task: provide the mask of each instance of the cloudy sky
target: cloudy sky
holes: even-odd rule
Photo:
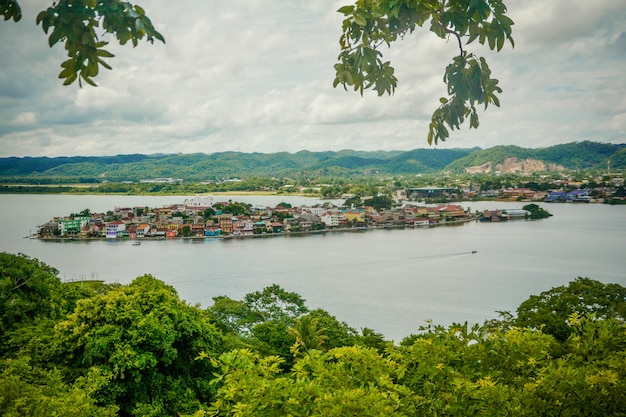
[[[34,24],[37,13],[50,5],[52,0],[20,0],[24,17],[19,23],[0,21],[0,157],[16,156],[108,155],[134,153],[179,153],[233,151],[252,152],[354,150],[406,150],[429,147],[426,140],[428,122],[446,88],[441,79],[445,68],[457,51],[456,42],[441,40],[424,28],[382,51],[395,67],[399,85],[394,96],[381,98],[371,91],[364,95],[332,87],[342,18],[335,10],[351,1],[271,0],[137,0],[168,43],[141,43],[138,47],[109,45],[116,57],[108,61],[114,70],[104,70],[96,79],[98,87],[63,86],[57,76],[65,56],[62,44],[49,49],[45,33]],[[508,45],[497,55],[478,44],[467,47],[472,52],[485,57],[504,91],[500,96],[501,106],[480,113],[480,129],[455,131],[440,148],[490,147],[507,143],[532,148],[583,140],[626,144],[626,2],[622,0],[506,0],[510,16],[514,21],[515,50]]]

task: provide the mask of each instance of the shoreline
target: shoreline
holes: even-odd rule
[[[466,219],[442,222],[416,226],[406,225],[373,226],[365,227],[343,228],[337,228],[307,231],[291,231],[272,233],[227,235],[221,236],[186,236],[166,237],[162,236],[156,237],[130,238],[83,237],[38,237],[37,235],[25,236],[24,239],[31,239],[40,240],[48,242],[78,242],[101,241],[123,242],[162,241],[188,240],[239,239],[256,238],[283,237],[293,235],[305,236],[305,235],[329,233],[338,233],[343,232],[362,233],[374,230],[391,230],[414,229],[425,229],[444,226],[454,226],[479,220],[478,216],[471,216]]]

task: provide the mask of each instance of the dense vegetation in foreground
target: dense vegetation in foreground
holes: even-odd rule
[[[147,274],[126,285],[93,282],[61,283],[54,268],[22,255],[2,253],[0,257],[0,412],[4,416],[162,416],[183,415],[206,416],[497,416],[625,416],[626,404],[626,287],[583,278],[531,297],[520,305],[515,315],[502,312],[499,319],[473,326],[455,324],[448,327],[426,325],[396,345],[369,328],[357,331],[323,310],[310,310],[300,296],[275,285],[246,295],[241,301],[219,296],[208,310],[183,302],[172,287]]]

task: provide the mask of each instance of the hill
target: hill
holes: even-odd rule
[[[549,171],[567,169],[605,169],[610,158],[612,170],[626,168],[626,144],[619,145],[590,142],[575,142],[545,148],[533,149],[514,146],[498,146],[487,149],[416,149],[408,151],[380,151],[372,152],[349,150],[334,152],[258,153],[229,152],[184,154],[124,155],[96,157],[16,157],[0,158],[0,179],[7,181],[28,178],[32,181],[48,182],[57,179],[71,179],[84,182],[109,181],[137,181],[156,178],[178,178],[188,181],[203,181],[230,178],[273,177],[319,177],[350,176],[372,174],[407,174],[434,173],[442,171],[459,172],[508,172]]]
[[[555,171],[569,169],[606,169],[609,158],[613,169],[622,169],[626,167],[624,152],[626,148],[625,144],[610,144],[585,141],[534,149],[515,146],[498,146],[483,150],[477,150],[466,156],[458,159],[449,164],[445,169],[454,172],[492,172],[496,171],[507,172]]]

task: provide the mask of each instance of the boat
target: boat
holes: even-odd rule
[[[132,243],[133,246],[137,246],[141,245],[141,242],[136,241]]]

